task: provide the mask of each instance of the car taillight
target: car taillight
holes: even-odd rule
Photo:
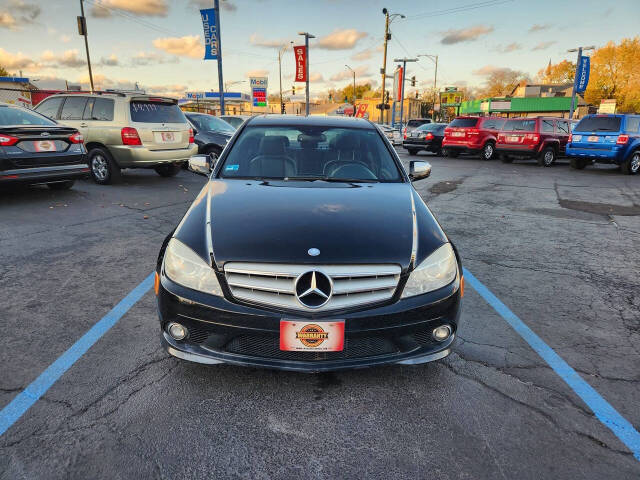
[[[445,137],[450,135],[451,131],[451,129],[447,128],[444,131],[444,135]]]
[[[131,127],[123,127],[121,133],[122,141],[123,145],[142,145],[140,138],[136,129]]]
[[[7,135],[0,135],[0,146],[10,146],[15,145],[18,141],[19,139],[15,137]]]
[[[477,135],[480,133],[478,128],[467,128],[466,131],[467,135]]]
[[[525,134],[524,139],[525,143],[527,143],[534,144],[539,142],[539,138],[540,138],[538,134]]]
[[[615,144],[622,145],[626,144],[629,140],[629,135],[623,134],[621,135],[619,135]]]
[[[573,135],[571,134],[569,134],[568,141],[568,143],[571,143],[573,138]]]
[[[433,134],[430,132],[425,135],[425,140],[430,140],[434,138]]]
[[[82,135],[78,132],[77,132],[69,136],[69,141],[72,143],[76,144],[80,144],[84,142],[84,139]]]
[[[195,143],[194,136],[194,134],[193,129],[190,129],[189,132],[189,142],[190,144]]]
[[[407,138],[407,137],[406,133],[404,133],[403,138],[405,141]]]

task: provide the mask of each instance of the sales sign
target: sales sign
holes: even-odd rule
[[[366,112],[368,107],[368,103],[361,103],[363,104],[359,104],[358,107],[355,117],[360,118],[364,118]]]
[[[210,60],[217,59],[218,55],[218,34],[216,24],[215,9],[211,8],[212,9],[206,9],[200,10],[204,30],[205,44],[205,53],[204,60]]]
[[[581,56],[576,70],[575,85],[575,89],[577,93],[581,93],[585,91],[587,87],[589,79],[590,67],[590,56]]]
[[[294,46],[293,49],[296,63],[295,82],[307,82],[306,59],[307,54],[305,46]]]

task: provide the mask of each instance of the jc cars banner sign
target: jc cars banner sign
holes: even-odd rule
[[[204,60],[210,60],[217,59],[218,53],[218,34],[216,26],[215,9],[211,8],[212,9],[206,9],[200,10],[204,30],[205,42],[205,53]]]
[[[590,67],[590,56],[581,56],[580,60],[577,67],[576,73],[575,84],[577,93],[581,93],[585,91],[587,87],[589,79]]]
[[[303,46],[294,46],[293,51],[294,51],[296,66],[295,78],[295,82],[307,82],[306,59],[307,51],[306,53],[306,48],[303,44]]]

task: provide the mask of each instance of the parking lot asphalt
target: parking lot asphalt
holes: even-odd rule
[[[452,354],[442,361],[419,366],[395,366],[316,375],[224,366],[202,366],[170,358],[160,347],[155,300],[150,290],[0,437],[0,479],[223,478],[373,478],[638,479],[640,462],[532,348],[471,286],[467,285],[458,340]],[[524,163],[505,164],[473,158],[440,158],[421,153],[433,166],[433,176],[415,185],[459,250],[465,266],[637,430],[640,426],[640,289],[637,278],[640,259],[640,180],[605,166],[573,172],[564,161],[550,169]],[[36,187],[0,193],[0,314],[3,336],[0,352],[0,409],[7,405],[94,324],[153,271],[160,244],[180,219],[206,180],[185,170],[174,178],[161,178],[152,171],[125,171],[122,184],[104,187],[83,180],[65,192]]]

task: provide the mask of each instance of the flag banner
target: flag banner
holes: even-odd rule
[[[293,51],[294,51],[296,66],[295,78],[295,82],[307,82],[306,59],[307,51],[306,53],[306,48],[303,44],[303,46],[294,46]]]
[[[585,91],[587,87],[589,79],[590,67],[590,56],[581,56],[576,72],[575,85],[577,93],[581,93]]]
[[[215,9],[211,8],[212,9],[206,9],[200,10],[203,25],[205,41],[205,53],[204,60],[214,60],[218,58],[218,34],[216,24]]]

